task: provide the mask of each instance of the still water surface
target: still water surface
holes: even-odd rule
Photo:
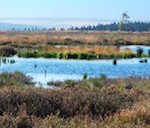
[[[142,59],[140,58],[122,60],[118,60],[117,65],[113,65],[113,60],[93,60],[89,61],[83,60],[64,60],[50,59],[46,59],[42,58],[34,59],[19,58],[15,56],[16,57],[8,58],[6,59],[11,60],[11,59],[16,60],[14,64],[5,63],[1,63],[0,69],[0,73],[5,72],[14,72],[18,71],[23,73],[28,76],[31,76],[38,87],[39,86],[48,87],[47,84],[49,82],[59,81],[72,80],[80,80],[83,78],[83,74],[87,74],[90,78],[98,77],[102,74],[104,74],[108,77],[111,78],[124,77],[135,76],[146,77],[150,77],[150,58],[148,58],[148,63],[140,63],[138,62]],[[138,48],[142,48],[145,54],[147,54],[150,49],[150,46],[132,45],[128,46],[121,46],[122,51],[123,50],[127,48],[131,50],[132,50],[135,54]]]
[[[4,64],[2,63],[0,67],[0,73],[5,72],[14,72],[18,71],[23,73],[29,76],[33,77],[33,81],[37,83],[35,84],[39,86],[39,85],[46,86],[48,82],[57,81],[74,80],[80,80],[83,78],[83,74],[87,74],[91,78],[100,76],[100,74],[104,74],[108,77],[111,78],[122,77],[137,76],[146,77],[150,77],[150,58],[148,58],[148,63],[140,63],[138,62],[142,59],[139,58],[122,60],[118,60],[117,66],[113,65],[113,60],[94,60],[90,61],[82,60],[67,60],[47,59],[42,58],[34,59],[30,59],[14,57],[12,58],[6,58],[9,59],[14,59],[16,63],[12,64]]]

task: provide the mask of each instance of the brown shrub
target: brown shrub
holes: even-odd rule
[[[57,115],[64,118],[73,117],[77,115],[87,115],[103,117],[103,118],[114,113],[118,111],[122,108],[132,105],[136,99],[136,94],[134,97],[132,94],[128,95],[124,93],[125,94],[120,94],[120,92],[116,91],[110,91],[106,92],[106,90],[102,91],[98,89],[91,90],[91,89],[87,90],[82,88],[73,87],[71,88],[67,88],[59,90],[45,90],[32,88],[21,90],[23,89],[9,88],[5,88],[0,91],[0,114],[6,113],[10,113],[16,116],[18,114],[20,106],[24,105],[25,103],[27,114],[30,115],[34,115],[38,117],[45,117],[52,114]]]

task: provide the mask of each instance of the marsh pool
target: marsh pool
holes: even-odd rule
[[[47,82],[59,81],[72,80],[80,80],[83,78],[83,74],[85,74],[85,73],[91,78],[100,76],[100,74],[105,74],[107,77],[111,78],[124,77],[135,76],[146,77],[150,77],[150,58],[148,58],[148,63],[139,63],[140,59],[140,58],[122,60],[118,60],[118,61],[117,65],[113,65],[113,60],[93,60],[89,61],[83,60],[67,60],[47,59],[41,58],[35,59],[29,58],[31,59],[21,58],[15,57],[10,58],[6,58],[9,60],[14,59],[16,63],[12,64],[7,63],[5,64],[1,63],[0,69],[0,73],[5,72],[14,72],[18,71],[24,73],[24,74],[32,77],[37,86],[42,86],[46,87],[47,86]]]

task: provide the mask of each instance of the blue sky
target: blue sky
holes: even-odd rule
[[[121,18],[121,14],[127,10],[132,20],[141,20],[145,21],[150,20],[150,0],[0,0],[0,17],[13,18],[28,18],[45,17],[66,18],[86,18],[91,19],[112,20],[118,20]]]

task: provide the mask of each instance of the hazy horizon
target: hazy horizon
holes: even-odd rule
[[[92,19],[86,19],[82,18],[84,19],[78,18],[0,18],[0,23],[14,24],[17,25],[17,24],[20,25],[28,25],[44,27],[49,28],[55,27],[56,28],[63,28],[78,27],[92,25],[96,25],[100,23],[103,24],[108,24],[112,22],[110,19],[110,21],[108,20]]]
[[[48,18],[0,18],[0,24],[1,24],[0,26],[4,24],[8,24],[9,26],[7,28],[12,25],[16,25],[12,27],[12,28],[17,26],[17,25],[21,25],[29,27],[33,27],[50,28],[64,28],[66,29],[72,27],[79,27],[92,25],[105,24],[110,24],[115,22],[119,22],[119,19],[118,21],[116,20],[117,21],[109,20],[96,19],[84,18],[50,18],[46,17]],[[148,22],[150,21],[146,21],[144,22]],[[4,26],[3,27],[4,29]]]

